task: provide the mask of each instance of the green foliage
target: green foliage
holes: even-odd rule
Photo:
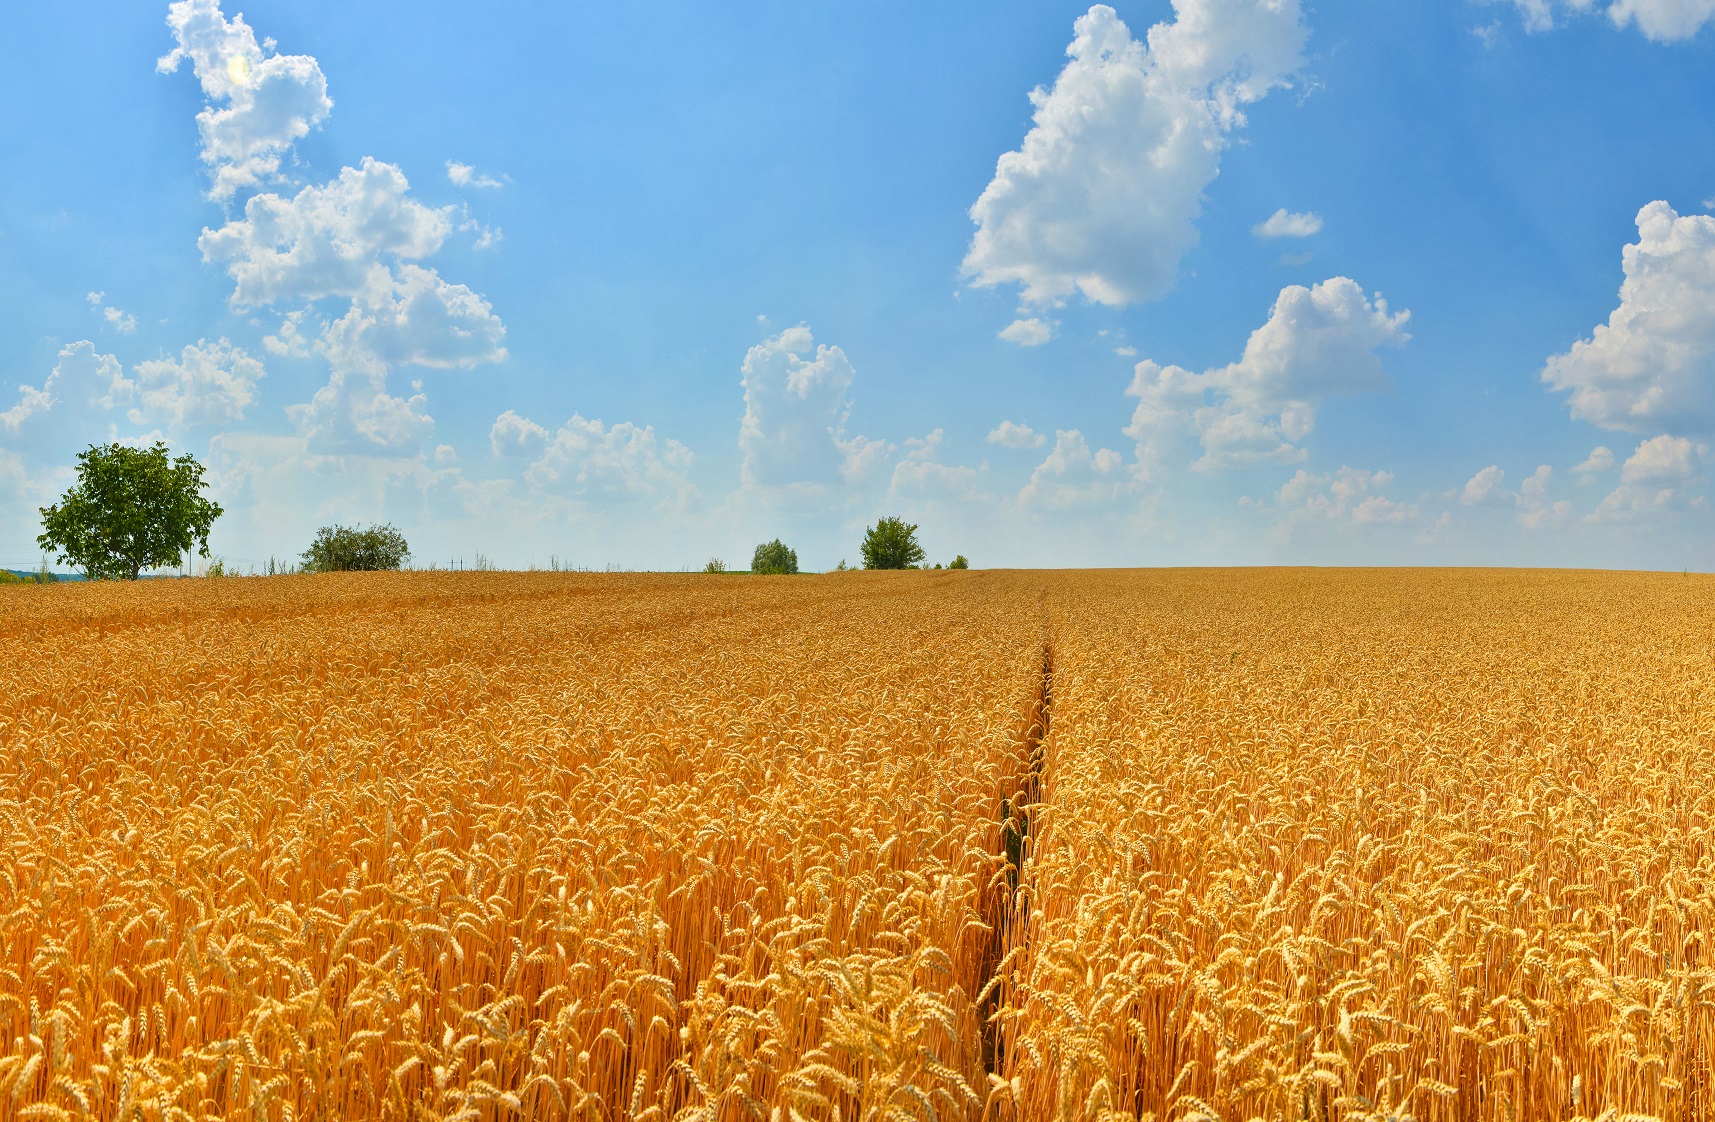
[[[869,528],[861,545],[864,569],[906,569],[921,565],[926,555],[916,538],[917,525],[905,523],[900,517],[882,517],[876,525]]]
[[[953,570],[964,570],[969,568],[969,563],[963,554],[956,556],[953,560],[947,567]]]
[[[320,527],[312,546],[303,555],[301,569],[306,572],[357,571],[388,571],[401,569],[409,558],[410,551],[403,534],[391,525],[372,525],[367,529],[337,525]]]
[[[754,574],[769,575],[796,574],[799,570],[796,553],[777,538],[770,542],[758,545],[754,551],[751,570]]]
[[[0,570],[0,586],[9,585],[19,585],[27,583],[35,583],[21,576],[6,570]]]
[[[836,568],[835,572],[844,572],[849,571],[849,567],[845,559],[843,557],[839,562]]]
[[[224,559],[216,558],[208,567],[204,575],[208,578],[222,578],[229,575]]]
[[[702,571],[704,574],[722,574],[728,572],[727,567],[724,561],[718,558],[711,558]]]
[[[195,544],[204,558],[209,555],[207,538],[214,520],[224,512],[221,507],[202,497],[204,468],[189,454],[169,459],[167,445],[159,441],[152,448],[140,449],[117,444],[93,445],[79,455],[78,481],[56,505],[41,509],[44,532],[37,538],[40,547],[81,568],[89,579],[136,579],[143,569],[176,565]]]

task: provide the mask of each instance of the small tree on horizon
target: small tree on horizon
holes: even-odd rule
[[[964,555],[960,554],[955,556],[952,562],[948,564],[947,568],[951,570],[965,570],[969,568],[969,562]]]
[[[796,574],[799,570],[796,553],[777,538],[770,542],[758,545],[753,555],[751,570],[753,574],[772,575]]]
[[[303,555],[302,569],[307,572],[358,571],[390,571],[400,569],[409,558],[410,549],[402,533],[391,525],[372,525],[367,529],[337,525],[320,527],[311,546]]]
[[[863,568],[874,570],[898,570],[912,568],[922,564],[925,554],[916,537],[917,525],[906,523],[898,517],[889,516],[879,519],[875,526],[869,527],[861,546]]]
[[[158,441],[151,448],[136,448],[117,443],[91,446],[78,455],[78,479],[57,504],[41,509],[43,532],[38,538],[39,547],[82,569],[88,580],[137,579],[142,570],[177,565],[195,545],[202,557],[209,557],[208,536],[213,522],[224,510],[202,496],[204,467],[187,453],[171,459],[166,443]]]

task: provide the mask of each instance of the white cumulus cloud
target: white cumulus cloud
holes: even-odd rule
[[[1470,506],[1479,505],[1493,501],[1503,496],[1504,471],[1494,464],[1480,470],[1468,481],[1460,493],[1459,500],[1464,505]]]
[[[449,181],[459,188],[470,187],[482,189],[499,189],[504,185],[500,180],[485,174],[478,174],[473,165],[450,160],[445,165]]]
[[[138,425],[153,421],[176,428],[188,425],[228,423],[242,419],[247,408],[256,400],[256,385],[265,375],[262,362],[223,338],[211,344],[204,339],[183,348],[179,357],[145,361],[136,366],[139,406],[129,412],[129,419]]]
[[[744,485],[813,490],[861,480],[886,457],[885,443],[846,433],[851,406],[848,393],[856,374],[841,347],[816,344],[809,327],[799,326],[787,329],[748,350],[742,368],[745,408],[739,439]]]
[[[183,61],[190,61],[208,102],[197,118],[202,144],[202,158],[214,172],[210,196],[219,200],[277,176],[284,152],[326,119],[332,109],[325,77],[314,57],[299,55],[278,55],[264,49],[240,14],[227,21],[217,0],[180,0],[170,5],[167,21],[177,45],[156,63],[161,73],[174,72]]]
[[[1590,338],[1575,342],[1567,352],[1549,358],[1540,378],[1554,390],[1569,391],[1572,416],[1612,429],[1700,433],[1715,428],[1715,216],[1677,214],[1666,202],[1654,201],[1637,215],[1638,241],[1623,248],[1623,278],[1618,305],[1605,324],[1596,326]]]
[[[1380,492],[1395,478],[1388,470],[1372,471],[1344,466],[1331,474],[1319,475],[1300,468],[1276,495],[1280,506],[1293,521],[1314,520],[1363,524],[1397,524],[1417,519],[1419,512],[1418,506],[1392,500]]]
[[[1020,284],[1027,303],[1056,303],[1076,292],[1101,304],[1122,305],[1159,296],[1173,288],[1182,256],[1195,243],[1204,187],[1215,178],[1230,132],[1246,123],[1242,108],[1281,86],[1301,67],[1307,33],[1297,0],[1174,0],[1175,20],[1153,26],[1141,43],[1110,6],[1097,4],[1075,22],[1068,62],[1051,88],[1032,91],[1033,125],[1018,150],[1001,155],[994,176],[969,212],[977,227],[962,269],[978,286]]]
[[[387,260],[417,260],[437,253],[452,228],[452,208],[430,208],[408,197],[409,183],[399,167],[366,157],[358,168],[346,167],[326,185],[305,187],[290,200],[269,192],[248,199],[243,217],[202,233],[198,243],[205,260],[225,267],[235,283],[232,299],[236,306],[249,307],[338,296],[358,296],[389,286]]]
[[[658,440],[652,427],[622,422],[609,426],[576,413],[552,434],[544,427],[509,410],[499,415],[490,430],[490,444],[497,455],[530,460],[522,476],[534,491],[584,500],[654,498],[667,505],[682,505],[697,494],[687,474],[693,458],[688,448],[674,439]]]
[[[1660,435],[1642,441],[1622,466],[1619,486],[1602,500],[1590,517],[1595,521],[1623,521],[1670,509],[1685,499],[1685,485],[1698,478],[1700,462],[1707,456],[1707,448],[1684,437]]]
[[[235,283],[231,300],[236,307],[286,306],[280,329],[263,341],[272,353],[301,357],[318,353],[330,362],[330,380],[308,403],[287,407],[317,454],[413,455],[434,426],[423,394],[403,398],[387,390],[387,376],[400,365],[463,369],[506,359],[505,326],[486,299],[466,286],[446,281],[434,268],[417,262],[438,252],[453,227],[454,207],[432,208],[413,200],[405,174],[394,165],[367,157],[324,184],[306,186],[289,199],[269,192],[249,198],[241,216],[203,234],[198,242],[206,261],[224,266]],[[313,309],[327,299],[345,301],[344,311],[323,319]]]
[[[1020,504],[1062,509],[1096,504],[1112,500],[1132,487],[1135,478],[1124,466],[1122,457],[1118,452],[1104,448],[1092,449],[1088,441],[1079,430],[1057,430],[1054,447],[1036,468],[1018,496]]]
[[[1282,207],[1263,222],[1252,227],[1252,234],[1262,239],[1297,238],[1309,237],[1319,232],[1323,226],[1323,220],[1314,213],[1291,213]]]
[[[1037,346],[1050,340],[1053,335],[1053,326],[1038,317],[1016,319],[998,333],[999,339],[1026,347]]]
[[[1527,31],[1536,32],[1547,31],[1555,26],[1559,15],[1578,15],[1602,12],[1616,28],[1623,28],[1634,23],[1647,38],[1659,42],[1681,41],[1695,36],[1703,26],[1715,19],[1715,0],[1511,0],[1522,16]]]
[[[1614,454],[1607,446],[1596,446],[1586,459],[1572,469],[1575,474],[1587,475],[1612,469],[1616,462]]]
[[[1003,420],[995,429],[989,432],[985,438],[987,442],[1013,449],[1020,449],[1040,446],[1045,443],[1045,438],[1042,434],[1036,433],[1029,425]]]
[[[92,342],[86,340],[67,345],[58,352],[56,364],[40,386],[20,385],[18,401],[0,414],[0,430],[13,436],[43,423],[32,418],[50,416],[59,422],[56,429],[81,418],[89,418],[129,402],[135,394],[136,384],[125,378],[116,356],[100,354]]]
[[[1198,373],[1145,360],[1136,365],[1128,394],[1140,399],[1125,433],[1139,442],[1140,456],[1160,457],[1160,442],[1188,426],[1200,443],[1204,454],[1193,466],[1205,472],[1259,462],[1292,462],[1305,458],[1300,443],[1312,431],[1319,408],[1329,397],[1354,395],[1385,388],[1386,380],[1377,348],[1404,344],[1409,311],[1391,313],[1380,295],[1370,300],[1353,280],[1337,276],[1309,288],[1294,285],[1282,290],[1266,323],[1252,333],[1238,362]]]

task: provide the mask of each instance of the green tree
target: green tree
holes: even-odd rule
[[[965,570],[969,568],[969,564],[964,555],[961,554],[956,556],[953,560],[947,567],[954,570]]]
[[[869,528],[861,545],[864,569],[905,569],[917,566],[923,562],[925,554],[916,537],[917,525],[906,523],[898,517],[882,517],[875,526]]]
[[[754,551],[751,569],[752,573],[766,575],[793,574],[799,571],[796,553],[777,538],[770,542],[758,545]]]
[[[320,527],[310,548],[303,554],[302,569],[307,572],[360,571],[388,571],[400,569],[410,557],[410,549],[402,533],[391,525],[372,525],[367,529],[337,525]]]
[[[78,455],[78,481],[54,506],[40,509],[44,531],[38,538],[39,547],[82,569],[88,579],[137,579],[142,569],[176,565],[195,544],[201,556],[209,557],[208,536],[213,522],[224,510],[202,496],[204,467],[188,454],[169,459],[167,445],[161,442],[143,450],[119,444],[93,445]]]

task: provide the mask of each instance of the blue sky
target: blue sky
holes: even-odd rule
[[[934,560],[964,552],[979,566],[1314,563],[1715,567],[1715,520],[1707,509],[1715,394],[1715,148],[1704,141],[1715,92],[1715,0],[1192,1],[1115,4],[653,6],[255,3],[169,5],[13,5],[0,15],[0,136],[12,172],[0,181],[0,565],[34,565],[37,509],[68,486],[76,452],[93,441],[162,439],[203,459],[226,513],[211,544],[242,568],[300,552],[322,523],[389,520],[406,530],[420,564],[454,557],[674,569],[746,561],[755,543],[780,535],[810,568],[855,560],[863,526],[890,512],[915,520]]]

